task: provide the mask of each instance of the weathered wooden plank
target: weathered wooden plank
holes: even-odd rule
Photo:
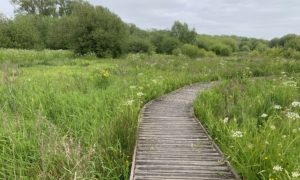
[[[176,180],[183,179],[208,179],[212,180],[229,179],[240,179],[222,155],[218,147],[213,142],[206,131],[193,114],[192,103],[196,97],[199,91],[210,88],[213,84],[195,84],[197,85],[188,86],[161,97],[148,103],[143,109],[140,114],[140,119],[139,130],[132,167],[130,180],[165,179],[172,179]]]

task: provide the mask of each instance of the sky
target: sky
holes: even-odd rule
[[[235,35],[260,38],[269,39],[282,36],[289,33],[293,33],[300,34],[300,0],[90,0],[89,2],[95,5],[101,5],[108,8],[122,18],[125,22],[134,24],[143,29],[170,29],[174,21],[177,20],[188,23],[190,27],[194,27],[198,33],[202,34],[221,35]],[[12,18],[14,9],[8,0],[0,0],[0,12]]]

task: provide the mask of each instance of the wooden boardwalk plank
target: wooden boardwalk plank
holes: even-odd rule
[[[219,149],[214,143],[203,127],[195,117],[193,112],[192,103],[196,98],[198,93],[211,87],[213,83],[206,84],[196,84],[182,88],[178,90],[163,96],[146,104],[140,114],[140,121],[138,131],[138,136],[132,166],[130,180],[139,180],[172,179],[176,180],[183,179],[208,179],[212,180],[216,179],[240,179],[231,167],[229,163],[224,159]]]

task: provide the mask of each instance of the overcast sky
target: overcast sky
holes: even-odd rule
[[[300,0],[89,0],[92,4],[105,6],[120,16],[126,22],[135,24],[144,29],[149,29],[153,28],[162,29],[169,29],[175,20],[187,22],[191,27],[195,27],[198,33],[213,34],[222,35],[220,34],[232,35],[236,35],[254,37],[269,39],[289,33],[293,33],[300,34]],[[8,16],[13,16],[13,9],[8,0],[0,0],[0,12]]]

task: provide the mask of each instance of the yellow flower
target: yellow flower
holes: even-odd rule
[[[267,160],[268,159],[267,155],[265,158],[264,156],[264,160]]]
[[[106,78],[107,78],[111,75],[110,74],[109,70],[105,69],[106,70],[102,70],[101,75]]]

